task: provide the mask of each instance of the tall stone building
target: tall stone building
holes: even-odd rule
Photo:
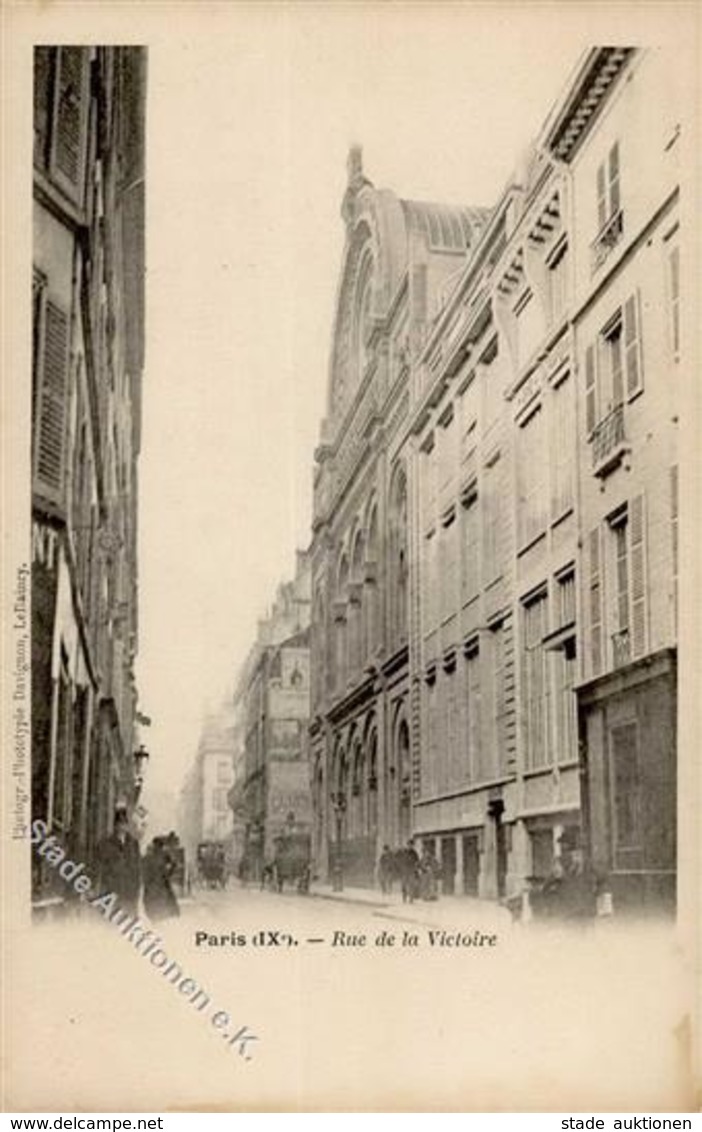
[[[588,56],[546,139],[551,151],[564,163],[571,186],[574,222],[573,329],[579,375],[577,441],[581,552],[579,558],[580,606],[578,711],[580,724],[584,830],[592,863],[613,898],[614,908],[672,906],[676,885],[678,473],[678,421],[690,368],[682,334],[680,276],[681,230],[681,138],[686,95],[672,55],[662,51],[628,52],[621,59],[612,50]],[[598,116],[595,129],[585,129],[584,112],[594,100]],[[602,94],[602,75],[618,61],[616,75]]]
[[[232,814],[227,800],[234,778],[235,729],[234,712],[231,703],[224,703],[218,710],[209,712],[203,721],[195,759],[188,773],[180,796],[178,817],[179,831],[189,861],[195,862],[198,843],[205,841],[230,842],[233,834]]]
[[[325,876],[335,864],[349,882],[371,882],[382,843],[403,843],[413,828],[411,751],[419,739],[411,736],[409,665],[411,471],[406,443],[407,424],[413,396],[411,366],[447,287],[477,240],[486,215],[483,210],[401,200],[388,190],[377,190],[363,174],[360,150],[352,148],[342,212],[346,233],[331,352],[328,405],[315,458],[312,560],[312,696],[311,755],[315,821],[314,849],[318,873]]]
[[[274,857],[276,837],[293,826],[301,832],[311,829],[311,805],[308,742],[310,695],[309,627],[310,623],[310,566],[308,552],[298,552],[295,578],[279,586],[271,613],[259,622],[256,639],[242,668],[234,696],[235,728],[242,747],[235,752],[236,779],[229,796],[236,826],[241,829],[240,848],[245,874],[251,879],[260,879],[263,865]]]
[[[675,883],[677,496],[677,383],[682,370],[678,152],[683,106],[673,60],[664,53],[623,48],[589,49],[489,216],[426,210],[428,246],[456,220],[471,228],[450,266],[447,251],[430,253],[417,259],[413,208],[373,189],[354,168],[344,208],[348,234],[332,354],[330,406],[317,456],[313,557],[313,766],[318,855],[343,852],[349,878],[369,879],[379,843],[399,846],[409,833],[436,850],[445,890],[496,899],[523,890],[527,877],[548,875],[566,844],[580,844],[615,906],[670,905]]]
[[[134,765],[136,692],[133,667],[137,648],[137,464],[140,445],[141,385],[144,356],[144,148],[146,57],[144,48],[36,47],[34,63],[32,465],[32,810],[83,859],[89,859],[100,837],[109,829],[114,802],[135,803],[138,788]],[[52,872],[34,861],[33,885],[36,902],[51,898]]]

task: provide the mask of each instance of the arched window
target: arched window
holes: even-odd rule
[[[311,683],[312,701],[315,706],[323,695],[325,675],[327,668],[326,643],[326,623],[324,593],[322,586],[318,585],[315,589],[313,605],[311,636]]]
[[[332,771],[329,785],[330,819],[330,831],[333,830],[332,836],[338,841],[346,837],[348,813],[348,767],[346,751],[340,743],[336,748],[332,762]]]
[[[389,561],[388,594],[391,613],[390,626],[392,644],[395,648],[407,639],[407,596],[409,567],[408,561],[407,512],[407,482],[404,469],[400,469],[394,477],[390,496],[389,539]]]
[[[351,674],[357,675],[361,667],[363,656],[363,588],[365,565],[365,545],[362,531],[358,530],[353,544],[348,616],[349,624],[348,634],[349,642],[349,663]]]
[[[378,826],[378,777],[377,754],[378,745],[376,728],[374,726],[369,733],[367,741],[367,766],[368,770],[367,785],[368,794],[367,801],[367,827],[369,835],[376,835]]]
[[[404,844],[411,834],[411,774],[409,729],[406,719],[401,717],[397,731],[396,744],[396,753],[397,775],[399,790],[399,827],[400,843]]]
[[[347,604],[349,571],[348,560],[344,552],[340,560],[337,578],[335,616],[335,673],[337,689],[343,689],[346,683],[347,675],[346,667],[347,649]]]
[[[371,508],[367,528],[366,553],[366,567],[364,593],[363,654],[365,659],[372,657],[375,653],[380,643],[380,607],[377,572],[379,567],[378,524],[378,518],[377,507],[374,502]]]
[[[362,836],[365,831],[366,785],[365,778],[365,753],[359,737],[354,745],[353,759],[350,816],[350,832],[352,836]]]
[[[357,361],[359,381],[363,376],[369,359],[368,343],[369,339],[369,334],[372,328],[371,317],[372,283],[373,262],[371,254],[366,254],[360,266],[356,293],[354,339],[354,355]]]
[[[324,824],[324,773],[322,760],[319,756],[316,761],[313,782],[313,803],[314,825],[315,847],[315,856],[321,852]]]

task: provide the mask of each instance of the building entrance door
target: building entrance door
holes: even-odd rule
[[[480,857],[479,848],[479,837],[477,833],[463,836],[463,890],[466,895],[478,896],[479,890]]]
[[[454,836],[450,836],[441,838],[441,868],[442,890],[443,894],[448,894],[453,895],[455,891],[456,857],[456,845]]]

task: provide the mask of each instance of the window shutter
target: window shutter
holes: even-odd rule
[[[52,171],[57,180],[80,205],[82,198],[85,122],[88,97],[88,53],[85,47],[61,47],[58,52]]]
[[[589,345],[586,350],[585,359],[585,388],[586,410],[586,430],[588,437],[593,432],[597,423],[596,382],[595,350],[593,345]]]
[[[49,299],[45,307],[43,340],[41,344],[41,352],[34,452],[35,490],[50,501],[63,506],[68,355],[69,351],[69,322],[67,314]]]
[[[619,210],[620,205],[619,160],[619,150],[618,143],[615,143],[611,149],[609,155],[609,211],[609,217],[614,216]]]
[[[56,49],[43,46],[36,46],[34,50],[34,83],[33,87],[34,145],[34,162],[44,169],[48,159],[48,148],[47,141],[49,134],[49,121],[51,110],[52,78],[53,72],[53,58],[56,53]]]
[[[602,670],[602,600],[600,534],[599,528],[595,528],[589,534],[589,577],[590,599],[590,645],[591,667],[593,676],[599,675]]]
[[[680,347],[680,255],[679,247],[675,247],[671,250],[669,260],[670,282],[670,331],[672,352],[675,359],[679,357]]]
[[[606,173],[605,164],[603,163],[598,167],[597,174],[597,203],[598,225],[598,231],[603,228],[607,220],[606,179]]]
[[[670,503],[671,525],[672,574],[673,586],[673,605],[674,631],[677,631],[678,589],[678,558],[679,554],[678,537],[678,512],[679,508],[678,471],[678,465],[670,467]]]
[[[631,610],[632,659],[640,657],[646,652],[646,557],[645,518],[645,498],[643,494],[632,499],[630,507],[631,598]]]
[[[643,376],[641,350],[640,315],[639,295],[637,291],[625,301],[624,308],[624,340],[627,396],[629,400],[643,388]]]

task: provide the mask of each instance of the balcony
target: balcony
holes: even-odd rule
[[[612,653],[613,667],[616,669],[625,666],[630,662],[631,658],[630,638],[629,629],[626,628],[612,635]]]
[[[591,269],[593,274],[600,268],[612,250],[620,240],[623,234],[623,211],[619,208],[606,222],[591,245]]]
[[[618,405],[596,426],[591,437],[593,473],[599,477],[606,475],[620,463],[628,449],[625,432],[624,409],[623,405]]]

